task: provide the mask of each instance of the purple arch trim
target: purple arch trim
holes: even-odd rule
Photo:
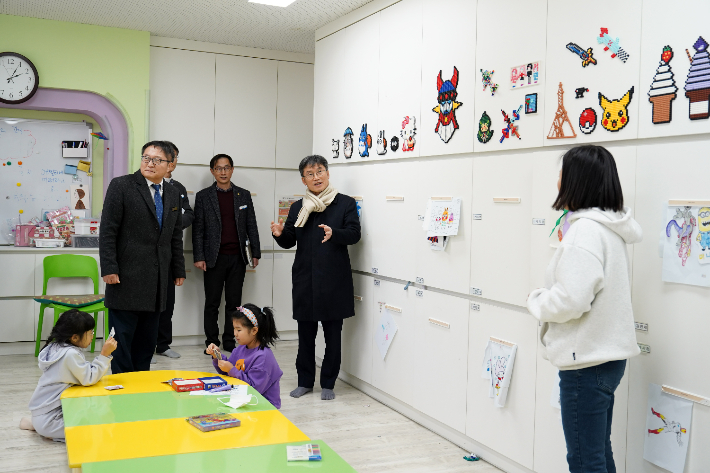
[[[96,120],[109,139],[106,143],[108,150],[104,149],[103,184],[103,194],[105,195],[108,185],[113,178],[128,173],[128,126],[125,118],[119,109],[107,98],[93,92],[74,90],[39,88],[34,96],[26,102],[14,105],[2,103],[2,107],[7,108],[50,111],[85,114]]]

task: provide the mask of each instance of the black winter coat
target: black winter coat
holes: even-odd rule
[[[145,177],[138,171],[133,174],[114,178],[109,185],[103,204],[99,251],[102,276],[118,273],[120,284],[106,285],[105,304],[109,309],[136,311],[164,311],[166,306],[169,269],[174,278],[185,278],[183,247],[182,215],[179,190],[168,184],[163,184],[163,212],[162,231],[159,229],[154,202]]]
[[[211,186],[198,192],[195,202],[195,218],[193,223],[192,234],[194,262],[205,261],[207,268],[213,268],[216,263],[221,243],[221,215],[215,182]],[[261,259],[260,244],[257,223],[251,195],[249,191],[232,184],[232,190],[234,198],[234,209],[241,254],[245,264],[249,264],[246,254],[245,248],[247,237],[249,240],[253,258]]]
[[[278,245],[287,250],[297,244],[296,256],[292,269],[292,285],[293,319],[303,321],[327,321],[340,320],[354,316],[354,294],[352,274],[347,246],[355,244],[361,239],[360,223],[355,200],[349,196],[339,193],[324,212],[312,212],[304,226],[299,228],[294,226],[303,204],[301,199],[291,206],[281,237],[273,237]],[[332,228],[332,237],[322,244],[325,233],[323,229],[318,227],[322,223]]]

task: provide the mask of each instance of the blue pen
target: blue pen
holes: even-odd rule
[[[227,384],[227,385],[217,387],[207,391],[205,391],[211,393],[224,391],[233,389],[235,387],[232,385]]]

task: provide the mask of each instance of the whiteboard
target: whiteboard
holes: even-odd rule
[[[0,244],[14,244],[14,237],[10,237],[8,223],[19,217],[23,223],[35,216],[40,217],[42,210],[53,210],[71,204],[71,186],[82,185],[87,195],[82,199],[90,214],[91,177],[82,171],[77,171],[78,181],[73,181],[72,175],[64,174],[65,164],[78,165],[79,158],[62,158],[62,141],[89,141],[88,158],[81,158],[91,162],[91,126],[84,122],[70,122],[0,119],[0,158],[3,164],[0,170]]]

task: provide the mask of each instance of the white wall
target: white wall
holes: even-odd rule
[[[567,468],[559,412],[549,404],[556,370],[541,356],[537,340],[538,323],[524,309],[528,292],[543,285],[545,269],[554,252],[555,237],[549,236],[560,213],[552,210],[561,156],[569,147],[588,142],[604,145],[615,157],[626,202],[645,231],[644,241],[630,248],[636,321],[650,323],[649,333],[638,333],[638,341],[652,346],[651,354],[632,358],[616,395],[612,440],[618,471],[651,473],[661,471],[642,459],[648,383],[665,384],[710,397],[710,381],[703,364],[710,354],[702,335],[710,329],[705,308],[708,289],[662,282],[658,245],[664,206],[671,199],[710,199],[703,172],[710,139],[710,120],[690,120],[683,88],[689,67],[685,53],[700,35],[710,35],[701,25],[707,2],[691,1],[682,9],[668,9],[658,0],[636,0],[626,3],[543,0],[507,2],[505,9],[494,3],[423,0],[403,0],[363,18],[324,28],[316,43],[314,151],[330,157],[331,139],[341,139],[340,158],[331,160],[333,183],[344,192],[363,197],[363,240],[350,250],[360,292],[371,299],[369,312],[358,313],[343,337],[363,337],[368,322],[374,332],[379,326],[381,302],[403,308],[392,315],[399,329],[384,361],[373,340],[366,351],[348,346],[343,352],[343,374],[385,401],[462,445],[477,446],[508,471],[564,472]],[[507,407],[496,410],[489,401],[479,372],[485,343],[493,335],[519,345]],[[461,229],[443,253],[429,251],[417,216],[423,214],[429,196],[463,197]],[[413,113],[418,110],[417,150],[409,155],[398,152],[361,158],[357,154],[357,137],[365,121],[374,142],[380,129],[390,141],[396,118]],[[664,45],[671,44],[676,55],[671,63],[678,89],[671,123],[654,125],[647,94]],[[447,145],[435,134],[436,74],[448,80],[455,65],[460,74],[457,117],[460,128]],[[580,112],[589,106],[602,118],[598,94],[617,100],[633,86],[634,93],[628,109],[629,123],[619,132],[606,131],[599,122],[594,133],[585,136],[578,127]],[[710,462],[710,452],[700,447],[710,439],[710,409],[695,405],[686,472],[699,471]],[[538,93],[538,113],[521,115],[520,137],[499,142],[503,126],[501,109],[508,112],[522,104],[526,93]],[[540,85],[513,91],[507,82],[512,66],[534,61],[542,63]],[[557,140],[546,139],[558,108],[558,83],[564,83],[564,105],[578,138]],[[595,41],[603,25],[630,55],[625,64]],[[477,141],[478,121],[484,109],[493,121],[494,138],[486,144]],[[583,69],[580,58],[565,48],[569,41],[592,50],[597,63]],[[499,90],[493,97],[482,89],[480,69],[494,69]],[[342,131],[349,126],[353,131],[356,150],[351,160],[342,158]],[[423,314],[451,323],[451,331],[424,324]],[[493,203],[494,197],[520,197],[520,204]],[[436,401],[422,384],[440,387]],[[590,88],[581,99],[574,98],[577,87]],[[418,278],[425,281],[404,291],[405,284]],[[481,297],[469,295],[472,287],[482,290]],[[456,19],[443,27],[442,16]],[[543,225],[533,225],[533,218],[546,220]],[[403,200],[386,200],[385,196],[401,196]]]

